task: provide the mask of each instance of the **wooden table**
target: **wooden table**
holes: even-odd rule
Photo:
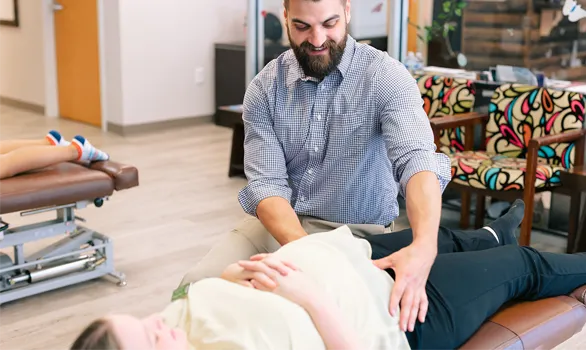
[[[580,215],[580,196],[575,196],[578,200],[572,200],[570,207],[570,216],[568,242],[568,253],[582,252],[586,252],[586,206]],[[559,174],[564,187],[567,187],[577,192],[586,192],[586,166],[582,166],[576,167],[568,171],[563,171]]]
[[[233,129],[232,141],[228,177],[240,176],[245,176],[244,169],[244,151],[243,147],[244,141],[244,127],[242,117],[243,110],[242,105],[232,105],[228,106],[222,106],[217,108],[225,112],[229,112],[233,117],[231,124]]]

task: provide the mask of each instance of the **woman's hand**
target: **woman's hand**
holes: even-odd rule
[[[228,281],[247,287],[254,288],[250,282],[251,277],[249,273],[237,263],[235,263],[228,266],[223,272],[220,277]]]
[[[266,288],[271,288],[273,289],[277,287],[276,280],[276,276],[279,274],[286,276],[289,271],[297,269],[293,265],[283,261],[281,264],[274,265],[275,269],[256,270],[246,269],[238,263],[231,264],[222,273],[221,278],[231,282],[239,284],[246,287],[255,288],[250,281],[254,279],[256,283]],[[250,259],[258,259],[265,256],[264,254],[254,256]]]
[[[321,290],[311,278],[293,265],[271,255],[265,255],[261,257],[253,257],[251,261],[243,261],[239,262],[239,266],[255,274],[250,281],[253,287],[260,290],[272,292],[285,298],[305,308],[315,304],[316,300],[322,297]],[[268,276],[271,281],[276,283],[267,283],[263,276]]]

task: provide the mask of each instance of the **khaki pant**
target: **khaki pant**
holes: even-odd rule
[[[183,278],[180,285],[181,286],[206,278],[213,277],[219,277],[227,266],[240,260],[246,260],[255,254],[264,253],[272,253],[279,249],[280,245],[256,217],[249,217],[242,222],[225,237],[214,246],[195,267],[190,270]],[[299,219],[306,232],[310,234],[332,230],[344,225],[308,217],[300,216]],[[362,237],[390,232],[393,226],[386,227],[381,225],[367,224],[349,224],[348,226],[354,235],[358,237]]]

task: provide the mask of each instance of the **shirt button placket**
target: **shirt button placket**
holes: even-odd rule
[[[312,146],[310,150],[308,169],[304,178],[304,188],[306,189],[305,194],[307,194],[307,189],[312,181],[313,180],[312,176],[314,173],[314,164],[318,163],[320,148],[320,142],[323,138],[323,133],[322,120],[323,116],[319,111],[321,107],[318,102],[317,114],[316,112],[315,117],[312,121],[313,123],[310,143]],[[325,87],[326,86],[322,84],[318,86],[318,89],[316,93],[316,101],[320,101],[323,100],[323,93],[319,93],[324,91]],[[300,199],[303,203],[307,198],[304,194],[300,194]]]
[[[317,162],[318,158],[319,152],[322,146],[321,144],[324,138],[324,131],[322,119],[325,117],[320,109],[323,107],[322,104],[319,104],[318,112],[315,117],[315,124],[313,129],[315,130],[314,138],[315,142],[314,152],[314,161]],[[325,95],[325,89],[326,87],[325,82],[322,82],[319,87],[317,92],[316,101],[326,101],[327,99]]]

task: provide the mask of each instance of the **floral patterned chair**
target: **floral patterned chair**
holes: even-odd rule
[[[523,198],[526,204],[525,216],[521,228],[520,244],[529,246],[533,214],[534,193],[544,191],[558,191],[572,196],[572,206],[579,204],[580,198],[563,187],[559,178],[560,171],[583,164],[585,133],[584,126],[585,98],[578,93],[518,84],[505,84],[496,89],[490,102],[488,115],[473,113],[457,117],[449,116],[430,120],[435,132],[444,129],[458,127],[468,128],[481,124],[485,138],[482,150],[468,150],[449,154],[452,166],[452,181],[451,186],[467,193],[476,193],[477,199],[476,228],[483,225],[485,196],[511,201],[517,198]],[[462,215],[469,215],[469,208],[463,208]]]
[[[430,119],[434,118],[471,112],[474,106],[475,98],[475,89],[473,81],[465,79],[459,78],[444,77],[439,75],[415,75],[415,77],[421,93],[425,110]],[[458,127],[451,129],[439,130],[438,149],[444,153],[451,153],[459,151],[464,151],[465,133],[463,128]]]

